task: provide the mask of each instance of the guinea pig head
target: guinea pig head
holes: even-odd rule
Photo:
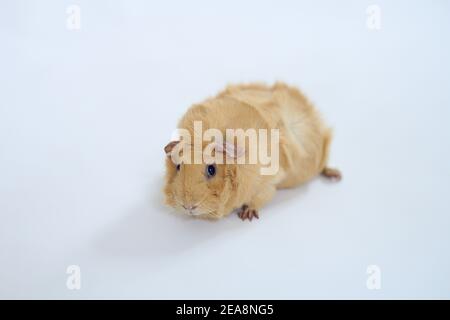
[[[171,155],[174,148],[178,146],[179,141],[172,141],[165,147],[166,159],[166,175],[164,191],[166,204],[187,215],[203,218],[219,218],[228,213],[227,203],[236,186],[235,182],[237,166],[232,164],[208,162],[209,163],[194,163],[194,161],[187,163],[180,161],[174,161]]]

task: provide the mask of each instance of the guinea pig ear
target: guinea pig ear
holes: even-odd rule
[[[237,158],[241,157],[245,153],[243,149],[238,146],[236,148],[234,144],[227,141],[226,141],[222,144],[217,144],[216,146],[216,150],[219,152],[225,153],[228,157],[237,159]]]
[[[173,149],[180,141],[172,141],[168,143],[164,148],[164,150],[167,156],[171,156],[170,155]]]

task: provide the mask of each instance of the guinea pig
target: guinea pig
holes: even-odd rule
[[[164,192],[166,204],[190,216],[217,219],[236,211],[241,220],[259,218],[259,210],[270,201],[277,189],[290,188],[305,183],[320,174],[330,179],[341,180],[341,172],[327,166],[331,137],[331,131],[324,123],[317,110],[298,89],[282,83],[277,83],[272,86],[253,84],[230,86],[217,95],[191,107],[184,115],[177,126],[183,135],[168,143],[164,148],[166,155],[166,172]],[[237,135],[227,136],[229,132],[245,134],[242,140]],[[270,154],[261,151],[270,147]],[[268,159],[275,163],[268,166]],[[214,132],[206,137],[207,132]]]

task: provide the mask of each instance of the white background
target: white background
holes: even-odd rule
[[[446,1],[376,1],[381,9],[381,31],[368,30],[366,8],[374,2],[362,1],[27,1],[10,1],[0,3],[0,298],[338,298],[450,298],[450,161],[449,156],[450,84],[450,3]],[[273,201],[259,213],[262,219],[244,223],[234,215],[215,223],[179,217],[162,204],[164,147],[182,114],[190,105],[216,93],[229,83],[282,80],[300,87],[318,107],[335,132],[330,163],[343,171],[344,181],[333,185],[319,178],[295,190],[279,191]],[[70,31],[66,26],[66,8],[73,3],[81,7],[81,30]],[[73,264],[81,267],[81,290],[66,289],[66,268]],[[366,268],[373,263],[381,268],[381,290],[368,290]]]

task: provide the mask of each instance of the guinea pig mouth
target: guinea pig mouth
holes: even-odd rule
[[[202,215],[202,213],[198,211],[194,210],[184,210],[184,213],[189,216],[192,217],[197,217]]]
[[[197,206],[187,207],[183,205],[181,206],[183,207],[185,212],[189,215],[192,216],[197,216],[202,214],[196,210],[197,208]]]

